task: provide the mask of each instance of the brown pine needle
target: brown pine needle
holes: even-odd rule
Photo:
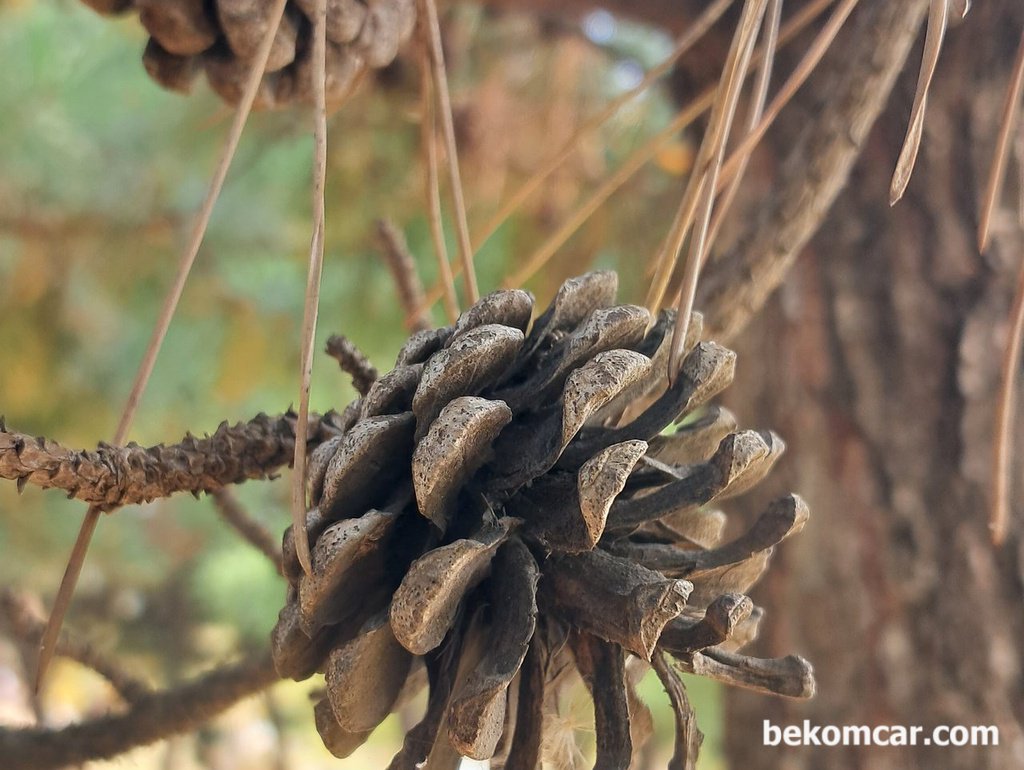
[[[737,30],[723,74],[720,90],[704,142],[710,149],[705,156],[709,158],[707,167],[693,171],[703,175],[694,222],[694,230],[684,268],[680,300],[678,304],[669,360],[670,379],[674,377],[681,367],[685,338],[693,306],[700,269],[707,243],[707,237],[718,178],[724,158],[728,139],[759,28],[765,11],[767,0],[747,0]]]
[[[1019,115],[1019,104],[1024,78],[1024,31],[1022,31],[1021,40],[1018,46],[1009,86],[1007,90],[1003,106],[996,148],[993,158],[982,204],[978,232],[978,249],[983,253],[987,248],[989,240],[991,219],[1002,188],[1010,146],[1010,139]]]
[[[312,68],[314,100],[313,224],[301,343],[300,393],[292,478],[292,524],[298,559],[307,576],[312,573],[312,569],[306,525],[305,469],[306,465],[309,405],[314,348],[324,256],[325,226],[325,193],[327,158],[326,85],[326,0],[317,0],[313,35]]]
[[[278,573],[283,575],[282,558],[282,550],[279,537],[274,536],[264,525],[251,515],[232,492],[225,487],[211,493],[215,508],[220,517],[236,531],[243,539],[269,559]]]
[[[443,134],[446,145],[447,163],[449,179],[453,201],[459,254],[463,269],[467,301],[471,304],[480,299],[473,260],[474,255],[469,234],[464,195],[460,174],[451,102],[448,86],[440,27],[435,0],[422,0],[426,15],[429,46]]]
[[[422,282],[416,268],[415,260],[410,252],[403,232],[390,221],[381,219],[377,223],[377,230],[382,249],[382,254],[394,281],[399,301],[406,314],[408,328],[412,331],[421,331],[432,327],[428,312],[417,310],[424,306],[423,298],[424,294]]]
[[[570,216],[566,223],[531,255],[522,268],[504,281],[504,286],[519,286],[541,269],[554,254],[597,208],[629,179],[673,135],[687,126],[712,106],[716,90],[710,87],[679,112],[671,124],[634,152],[612,176]],[[815,0],[799,10],[783,27],[779,34],[778,46],[787,45],[836,0]],[[441,284],[435,284],[427,293],[425,303],[431,307],[442,295]],[[455,275],[459,274],[459,266],[455,265]],[[624,172],[627,167],[632,169],[631,173]]]
[[[768,114],[761,119],[756,128],[750,131],[722,169],[720,187],[728,183],[738,172],[746,157],[751,153],[777,115],[813,70],[858,0],[847,0],[833,14],[768,109]],[[652,263],[656,268],[645,305],[653,311],[660,309],[672,275],[676,257],[686,238],[700,191],[701,178],[692,174],[681,204],[667,236]],[[831,0],[811,4],[786,24],[780,33],[776,47],[785,45],[831,4]],[[763,57],[763,47],[757,53]]]
[[[941,50],[950,12],[950,0],[931,0],[923,57],[906,137],[897,162],[890,188],[890,205],[895,205],[904,194],[915,164],[922,136],[928,93]]]
[[[656,268],[652,282],[644,304],[655,313],[661,308],[676,262],[677,256],[682,248],[691,225],[706,178],[703,174],[696,173],[696,167],[691,173],[680,205],[674,217],[671,227],[656,256]]]
[[[747,134],[753,131],[762,116],[768,93],[777,47],[782,0],[770,0],[765,25],[765,41],[762,46],[760,66],[753,90],[750,109],[746,129]],[[720,196],[708,234],[709,247],[715,243],[723,222],[731,207],[750,158],[749,154],[742,157],[742,161],[736,173],[723,194]],[[700,266],[706,262],[706,255]]]
[[[507,289],[521,286],[539,271],[598,208],[656,154],[658,149],[710,107],[713,100],[713,91],[709,91],[678,113],[671,123],[660,131],[639,148],[578,207],[571,214],[551,236],[527,258],[520,268],[506,278],[503,284]]]
[[[1004,352],[998,401],[995,422],[995,434],[992,469],[992,508],[990,522],[990,528],[993,545],[999,546],[1003,544],[1007,533],[1010,510],[1011,483],[1010,464],[1012,452],[1012,431],[1016,409],[1017,373],[1020,366],[1021,343],[1024,336],[1024,263],[1019,270],[1018,283],[1011,313],[1012,329]]]
[[[475,246],[479,249],[521,205],[540,189],[547,178],[565,163],[577,149],[583,138],[602,126],[624,106],[644,92],[673,66],[676,61],[696,44],[718,20],[735,0],[716,0],[696,19],[678,39],[674,48],[664,60],[647,71],[638,85],[609,102],[602,110],[585,121],[559,149],[556,153],[531,175],[488,221],[477,236]]]
[[[569,216],[559,229],[528,257],[521,268],[507,278],[503,285],[507,287],[521,286],[540,270],[596,210],[647,162],[651,159],[660,147],[690,124],[712,106],[717,90],[713,87],[706,90],[678,113],[672,122],[632,153],[628,159],[585,201]],[[782,46],[789,42],[835,0],[817,0],[792,18],[780,32],[777,45]],[[432,296],[428,292],[427,302],[432,304]]]
[[[427,32],[420,22],[424,37],[421,70],[421,113],[420,134],[429,222],[438,268],[440,291],[432,299],[428,296],[424,301],[424,307],[417,310],[417,314],[427,312],[439,297],[443,297],[445,312],[449,323],[455,324],[460,312],[459,303],[454,284],[454,279],[445,241],[441,209],[437,152],[435,140],[436,128],[429,46],[426,42]]]
[[[196,216],[186,250],[181,254],[175,279],[166,296],[159,316],[135,378],[112,443],[119,446],[124,443],[147,385],[161,347],[203,240],[215,204],[219,196],[257,93],[287,0],[276,0],[269,14],[270,24],[256,56],[242,96],[236,109],[234,119],[204,201]],[[71,553],[41,640],[34,687],[38,693],[54,654],[55,647],[101,512],[98,507],[89,507]]]
[[[748,133],[732,153],[723,167],[719,184],[723,186],[731,181],[736,174],[779,115],[810,76],[834,41],[838,33],[857,4],[859,0],[843,0],[820,31],[803,57],[772,100],[756,127]],[[780,37],[780,46],[785,38],[784,32]]]

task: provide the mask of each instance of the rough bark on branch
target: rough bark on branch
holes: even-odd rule
[[[225,422],[210,436],[197,438],[189,434],[178,444],[143,447],[133,443],[121,448],[102,444],[95,450],[74,451],[43,438],[10,431],[0,421],[0,478],[18,481],[19,487],[28,484],[64,490],[68,495],[107,510],[125,505],[140,503],[182,492],[197,494],[211,491],[247,480],[268,477],[291,462],[294,449],[296,415],[290,412],[273,417],[261,414],[249,421],[231,426]],[[310,450],[338,432],[334,424],[335,414],[311,416],[308,437]]]

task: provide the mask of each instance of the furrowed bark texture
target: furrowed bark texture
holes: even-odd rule
[[[896,96],[874,130],[845,192],[768,307],[737,341],[739,384],[726,399],[742,421],[772,425],[788,442],[787,455],[763,493],[796,488],[816,513],[803,535],[777,554],[772,570],[753,595],[773,619],[755,648],[760,654],[794,650],[814,661],[819,686],[817,698],[804,704],[728,692],[727,752],[733,768],[1012,769],[1024,766],[1024,547],[1019,506],[1002,550],[991,547],[988,529],[988,485],[997,381],[1016,273],[1024,253],[1024,237],[1014,212],[1018,188],[1011,165],[1004,205],[988,256],[979,257],[974,242],[978,205],[996,136],[1000,106],[1024,17],[1024,5],[1014,2],[977,3],[963,24],[950,30],[929,101],[921,154],[906,197],[892,210],[887,205],[888,184],[905,130],[920,58],[919,42],[897,87]],[[776,724],[853,725],[996,725],[1000,731],[998,747],[764,747],[760,736],[765,718]],[[813,93],[802,102],[808,113],[828,94]]]

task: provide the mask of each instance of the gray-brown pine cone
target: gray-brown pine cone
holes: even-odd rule
[[[82,0],[100,14],[126,13],[134,8],[150,37],[142,59],[148,74],[164,88],[188,93],[200,72],[204,72],[213,90],[229,103],[237,103],[261,41],[268,29],[272,0]],[[327,0],[326,92],[328,104],[337,103],[346,96],[357,75],[366,68],[381,68],[391,63],[414,28],[416,16],[415,0]],[[289,0],[276,35],[256,103],[257,108],[283,107],[293,104],[312,104],[312,21],[316,8],[316,0]]]
[[[783,442],[771,432],[738,431],[729,412],[705,404],[732,381],[735,354],[711,342],[699,342],[701,317],[694,315],[683,372],[670,387],[664,377],[673,317],[665,313],[653,326],[645,308],[613,305],[618,280],[613,272],[596,272],[565,282],[550,307],[531,324],[533,297],[524,291],[496,291],[465,312],[454,326],[413,334],[393,368],[346,410],[344,433],[316,448],[309,462],[307,531],[312,555],[312,575],[302,574],[291,529],[284,536],[285,572],[291,586],[272,639],[280,674],[300,680],[323,671],[327,693],[315,709],[317,725],[328,748],[339,757],[351,753],[392,710],[426,684],[430,686],[426,716],[409,734],[390,768],[457,768],[459,757],[490,758],[507,768],[538,768],[545,699],[573,667],[584,678],[595,701],[598,767],[627,768],[632,754],[630,715],[640,707],[626,669],[627,656],[653,663],[671,693],[680,686],[662,654],[672,655],[676,667],[734,684],[792,697],[809,697],[815,688],[810,664],[798,657],[758,660],[735,651],[755,637],[761,613],[744,594],[764,571],[774,545],[803,527],[808,511],[795,495],[773,502],[743,537],[721,545],[725,515],[709,506],[756,485],[782,453]]]

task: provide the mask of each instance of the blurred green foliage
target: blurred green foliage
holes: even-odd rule
[[[82,448],[110,437],[195,210],[203,196],[231,115],[203,86],[187,99],[161,90],[149,81],[138,59],[146,38],[135,19],[103,20],[73,0],[0,2],[0,410],[14,428]],[[311,143],[308,114],[253,115],[131,434],[140,443],[172,442],[263,411],[277,414],[294,401],[309,232]],[[241,646],[262,644],[276,617],[284,586],[271,567],[218,519],[209,500],[173,499],[118,512],[101,523],[69,622],[163,681]],[[664,52],[664,38],[626,26],[605,50],[574,34],[555,35],[534,21],[467,8],[449,14],[447,33],[471,223],[477,225],[586,118],[623,87],[622,67],[626,54],[648,65]],[[327,248],[317,347],[334,331],[348,335],[386,370],[405,335],[402,311],[372,235],[376,218],[388,217],[404,229],[428,286],[435,279],[418,158],[416,71],[411,56],[355,96],[331,121]],[[653,251],[670,213],[688,147],[683,140],[637,177],[530,284],[544,303],[564,277],[596,264],[621,268],[624,298],[637,301],[643,292],[642,260]],[[656,91],[625,109],[606,127],[582,142],[575,158],[551,177],[542,194],[491,238],[478,255],[480,285],[488,291],[639,143],[663,126],[671,107]],[[85,506],[30,488],[19,498],[12,484],[0,486],[0,582],[51,596]],[[290,750],[302,767],[382,767],[402,732],[392,719],[351,762],[329,762],[313,732],[305,685],[275,688]],[[249,483],[237,491],[249,510],[275,532],[287,525],[286,484]],[[321,354],[314,370],[312,407],[319,410],[344,406],[354,393],[333,362]],[[701,681],[692,688],[707,741],[701,767],[716,767],[720,708],[716,689]],[[654,679],[642,687],[655,708],[659,751],[669,752],[672,728],[666,699]],[[94,703],[56,683],[47,700]],[[266,721],[259,707],[250,705],[246,724]],[[223,731],[244,729],[228,719]]]

